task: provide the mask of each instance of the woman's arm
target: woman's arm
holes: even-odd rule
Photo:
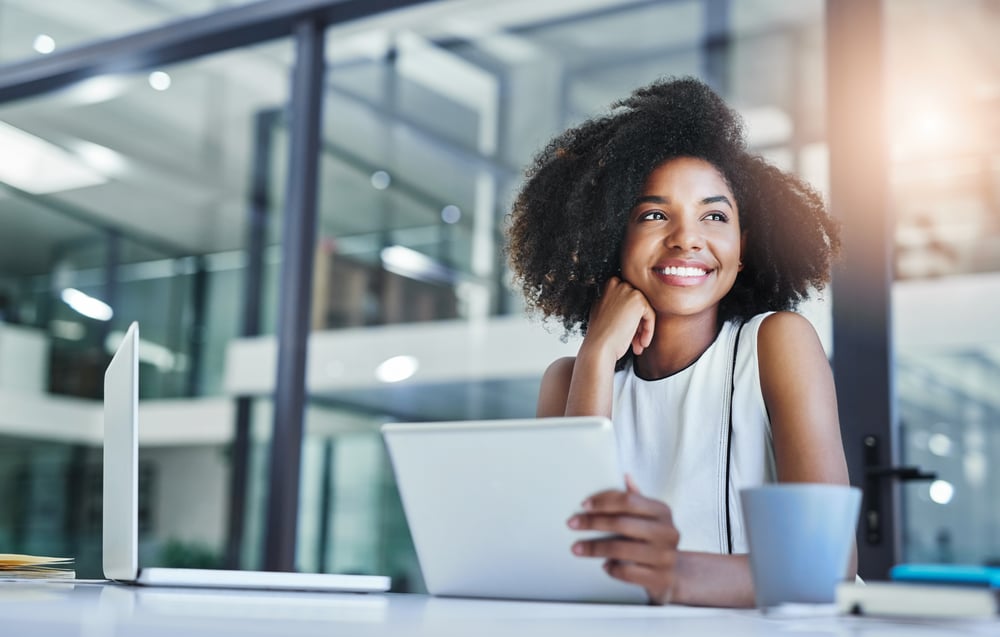
[[[841,438],[835,388],[829,363],[815,330],[806,318],[792,312],[777,312],[763,320],[758,333],[758,359],[762,393],[771,424],[778,482],[797,482],[850,484]],[[748,557],[701,553],[679,552],[673,601],[696,605],[752,606],[755,601]],[[856,549],[852,554],[847,577],[853,579],[856,572]]]
[[[550,365],[543,376],[536,413],[539,417],[562,416],[601,416],[611,418],[614,365],[631,348],[637,356],[650,344],[653,334],[654,314],[644,295],[628,283],[613,276],[605,285],[591,312],[587,333],[576,358],[562,358]]]
[[[758,336],[758,356],[762,392],[770,419],[778,482],[804,482],[849,485],[849,478],[841,436],[835,386],[829,362],[812,325],[802,316],[789,312],[779,312],[768,317],[762,322]],[[853,580],[857,569],[857,555],[855,546],[846,576]]]
[[[611,576],[645,586],[653,603],[749,607],[755,603],[748,556],[676,551],[677,542],[667,506],[644,497],[631,487],[627,492],[607,491],[587,499],[590,508],[570,519],[571,528],[601,530],[627,537],[627,541],[616,539],[581,541],[576,554],[607,559]],[[847,471],[840,436],[835,393],[829,364],[811,324],[798,314],[781,312],[764,319],[758,334],[758,354],[762,391],[771,422],[779,482],[820,482],[848,484]],[[856,555],[850,565],[848,577],[853,577],[856,567]]]

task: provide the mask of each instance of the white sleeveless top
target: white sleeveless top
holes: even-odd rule
[[[734,384],[731,384],[735,340],[740,329],[738,322],[726,322],[713,344],[690,366],[666,378],[646,382],[634,373],[631,362],[614,375],[613,416],[621,465],[632,477],[644,495],[665,501],[672,509],[673,521],[680,533],[679,550],[725,553],[729,551],[726,504],[727,496],[734,553],[748,553],[739,489],[777,481],[770,424],[761,390],[757,353],[757,333],[766,313],[755,316],[743,325],[736,354]],[[733,432],[730,452],[728,489],[726,485],[730,394],[735,386],[731,402]]]

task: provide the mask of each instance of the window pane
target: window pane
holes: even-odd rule
[[[1000,477],[992,468],[1000,457],[1000,408],[995,389],[1000,378],[1000,342],[995,333],[1000,287],[1000,143],[996,134],[1000,52],[993,44],[1000,35],[1000,14],[988,3],[966,1],[949,3],[893,0],[886,3],[888,17],[889,87],[892,208],[896,217],[895,247],[894,332],[897,356],[896,383],[902,431],[900,446],[903,461],[937,473],[937,480],[904,485],[904,558],[911,561],[989,563],[1000,560],[999,518],[994,495],[1000,486]]]
[[[235,417],[231,398],[224,396],[225,350],[243,326],[247,225],[257,114],[285,108],[292,50],[287,40],[157,68],[159,84],[146,73],[97,77],[56,93],[0,105],[0,146],[20,149],[0,159],[0,290],[6,298],[0,330],[0,399],[34,407],[13,411],[26,422],[4,422],[18,452],[0,457],[0,469],[24,485],[3,498],[15,510],[50,512],[45,526],[32,526],[41,516],[0,520],[0,535],[12,538],[6,550],[75,555],[79,577],[100,577],[101,453],[100,420],[104,370],[129,323],[140,322],[140,564],[145,565],[220,566],[228,526],[230,457],[227,453]],[[271,224],[279,227],[284,190],[278,173],[268,179]],[[264,302],[275,296],[267,277],[280,263],[280,253],[271,247],[265,259]],[[274,126],[263,134],[271,142],[275,162],[288,155]],[[46,409],[60,404],[70,411],[56,418]],[[272,300],[265,325],[273,325],[277,310]],[[5,373],[17,361],[16,373]]]
[[[368,379],[369,369],[423,345],[428,357],[454,361],[469,354],[455,352],[454,342],[480,318],[523,314],[519,293],[510,289],[502,254],[503,222],[527,164],[552,136],[587,117],[601,114],[632,90],[665,75],[696,75],[711,81],[747,119],[753,148],[825,189],[827,178],[823,84],[822,1],[789,3],[761,0],[733,3],[727,17],[711,14],[696,0],[659,3],[600,2],[570,7],[521,0],[503,3],[476,2],[458,5],[445,13],[409,11],[402,36],[380,23],[378,30],[331,29],[324,129],[315,327],[334,330],[381,325],[378,331],[350,331],[360,339],[381,335],[365,361],[311,358],[313,390],[303,468],[303,499],[311,503],[300,516],[299,566],[308,569],[347,568],[392,575],[398,590],[422,590],[392,482],[381,492],[371,485],[391,479],[382,456],[371,450],[380,424],[388,420],[490,418],[533,415],[543,365],[526,377],[495,379],[453,375],[438,382],[405,378],[393,383]],[[803,308],[829,346],[829,309],[820,302]],[[398,325],[451,319],[452,331],[437,342],[436,326]],[[349,450],[360,460],[346,476],[338,454]],[[708,29],[719,29],[723,47],[706,47]],[[349,508],[358,500],[379,508],[381,516]],[[513,343],[510,350],[524,356],[524,345]],[[324,501],[324,483],[336,494]],[[419,360],[420,365],[432,366],[441,361]]]

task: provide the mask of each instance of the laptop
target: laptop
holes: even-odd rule
[[[103,520],[103,570],[106,578],[118,582],[154,586],[197,587],[370,593],[388,591],[390,578],[383,576],[203,569],[155,568],[140,568],[138,564],[138,448],[139,326],[133,321],[107,368],[105,375],[104,415]]]
[[[432,595],[449,596],[587,602],[645,603],[649,600],[643,588],[611,578],[602,568],[603,558],[580,558],[570,553],[573,542],[602,534],[570,530],[566,522],[587,496],[606,489],[625,489],[612,424],[606,418],[586,417],[422,423],[389,423],[381,427],[427,589]]]

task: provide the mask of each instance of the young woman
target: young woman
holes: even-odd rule
[[[752,606],[754,599],[738,490],[771,482],[820,482],[848,484],[831,369],[811,323],[790,310],[828,280],[830,260],[839,246],[836,230],[819,196],[795,176],[781,172],[747,151],[739,117],[703,83],[690,79],[653,83],[620,102],[610,116],[591,120],[556,137],[537,158],[514,205],[509,224],[509,259],[530,307],[585,336],[577,356],[555,361],[544,374],[537,410],[539,416],[603,415],[613,419],[626,478],[626,490],[592,494],[568,523],[572,529],[605,531],[607,539],[576,542],[571,551],[585,559],[602,558],[609,576],[645,587],[652,603]]]

